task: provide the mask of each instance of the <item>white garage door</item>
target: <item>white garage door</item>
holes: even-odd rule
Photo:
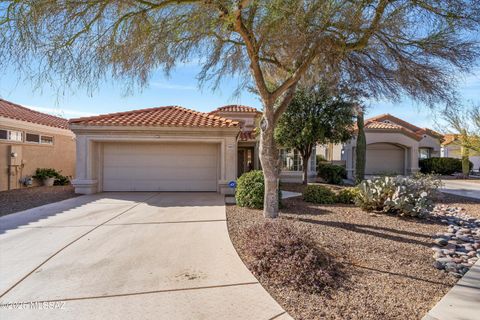
[[[104,145],[103,191],[217,191],[218,146],[214,144],[172,143],[151,144],[141,143],[109,143]]]
[[[366,157],[366,164],[365,173],[371,175],[386,173],[404,174],[405,162],[405,152],[403,148],[390,144],[377,143],[379,144],[372,144],[367,146]]]

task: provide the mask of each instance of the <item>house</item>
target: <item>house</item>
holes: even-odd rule
[[[454,134],[446,134],[442,143],[441,153],[443,158],[444,157],[461,158],[461,148],[460,144],[458,140],[458,135]],[[469,150],[469,159],[473,164],[472,171],[480,171],[480,153],[473,150]]]
[[[103,191],[214,191],[230,195],[234,191],[228,184],[244,172],[261,167],[258,157],[258,144],[255,126],[261,114],[254,108],[237,105],[221,107],[207,114],[177,106],[158,107],[75,119],[70,120],[70,127],[77,137],[77,173],[74,182],[76,192],[88,194]],[[282,152],[284,169],[281,176],[288,181],[296,179],[301,182],[301,160],[291,150],[286,150]],[[315,175],[315,156],[312,163],[307,164],[313,169],[312,175]]]
[[[367,145],[365,175],[390,174],[400,174],[405,175],[417,172],[419,171],[419,159],[434,157],[440,157],[442,135],[428,128],[421,128],[389,114],[384,114],[365,120],[365,132]],[[355,169],[356,137],[343,145],[342,159],[346,162],[347,175],[351,180],[355,174]]]
[[[5,100],[0,99],[0,191],[21,188],[27,184],[28,178],[32,176],[37,168],[54,168],[66,176],[73,176],[75,172],[75,150],[76,146],[74,133],[68,129],[68,121],[62,118],[35,111]]]

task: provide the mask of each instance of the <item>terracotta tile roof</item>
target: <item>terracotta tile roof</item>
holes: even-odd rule
[[[232,120],[209,114],[192,110],[177,106],[168,106],[164,107],[160,107],[136,110],[131,111],[107,114],[96,116],[79,118],[69,120],[70,124],[75,124],[95,126],[154,126],[177,127],[214,127],[219,128],[234,127],[238,127],[238,122]]]
[[[369,119],[367,119],[367,121],[372,120],[370,121],[375,121],[382,122],[386,120],[393,122],[400,125],[413,132],[415,132],[421,130],[421,128],[414,125],[394,116],[390,114],[381,114],[383,115],[376,116]]]
[[[443,139],[442,145],[447,145],[453,142],[457,139],[458,135],[456,134],[445,134],[444,137],[444,141]]]
[[[0,100],[0,117],[3,117],[23,121],[57,128],[68,129],[68,120],[66,119],[51,115],[32,110],[17,104],[1,99]]]
[[[228,105],[220,107],[210,113],[225,112],[229,112],[250,113],[262,113],[255,108],[247,106],[241,105]]]
[[[241,131],[239,136],[239,140],[242,141],[255,141],[256,139],[256,134],[255,130],[251,130],[249,131]]]
[[[402,128],[402,126],[391,123],[380,122],[376,121],[367,121],[365,125],[365,128],[374,129],[382,129],[401,130]]]
[[[427,134],[431,136],[436,138],[443,139],[443,135],[435,131],[428,128],[421,128],[407,122],[392,115],[388,114],[383,114],[365,120],[365,129],[374,130],[400,131],[409,136],[417,140],[421,140],[424,134]],[[356,125],[354,130],[357,130]]]

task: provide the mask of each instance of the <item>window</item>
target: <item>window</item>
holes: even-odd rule
[[[10,130],[6,130],[2,129],[1,131],[0,129],[0,139],[4,140],[15,141],[19,141],[21,142],[23,137],[23,133],[20,131]]]
[[[427,159],[431,157],[431,149],[429,148],[419,148],[419,159]]]
[[[296,150],[288,149],[281,149],[280,152],[281,154],[282,170],[289,171],[302,171],[302,161],[300,153]]]
[[[41,144],[48,144],[53,145],[53,137],[51,136],[43,136],[42,134],[40,141]]]
[[[30,142],[39,143],[40,141],[40,135],[36,134],[28,133],[26,135],[26,142]]]

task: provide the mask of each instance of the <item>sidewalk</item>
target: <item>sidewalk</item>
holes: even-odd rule
[[[480,259],[457,283],[428,313],[422,320],[480,320]]]

